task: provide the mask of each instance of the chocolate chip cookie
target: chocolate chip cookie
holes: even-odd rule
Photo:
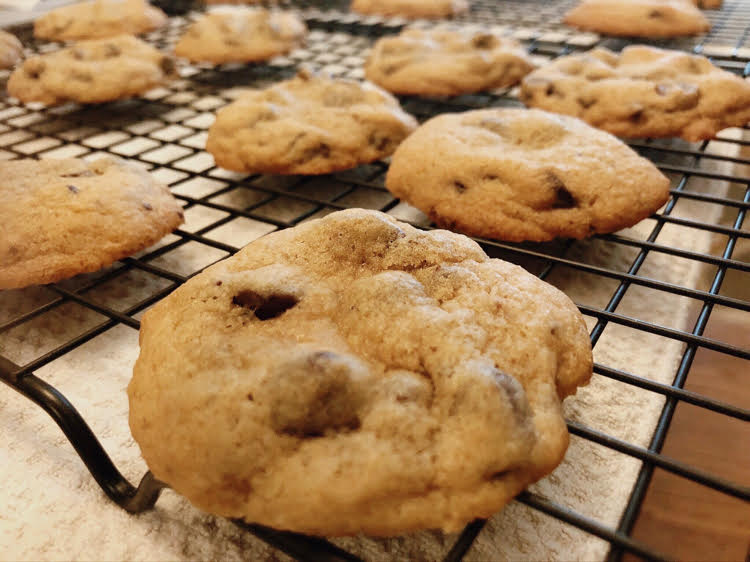
[[[393,156],[385,184],[391,192],[425,212],[438,225],[474,235],[512,241],[545,241],[557,238],[583,238],[598,233],[612,232],[634,224],[650,215],[665,203],[669,195],[669,181],[656,167],[610,134],[597,130],[574,118],[539,111],[512,108],[480,110],[456,114],[444,114],[429,120],[402,143]]]
[[[7,32],[0,30],[0,69],[11,68],[21,59],[23,50],[21,42],[13,35]]]
[[[564,455],[569,440],[559,401],[587,382],[592,372],[591,346],[581,314],[565,295],[514,265],[489,257],[467,237],[444,231],[422,232],[381,213],[354,208],[266,236],[187,282],[145,314],[141,325],[140,352],[128,390],[131,430],[153,474],[205,511],[284,529],[322,535],[392,535],[427,527],[455,531],[474,517],[489,517],[530,483],[552,471]]]
[[[106,39],[82,41],[61,50],[29,58],[12,73],[8,82],[8,92],[23,102],[40,102],[51,105],[74,101],[82,103],[99,103],[132,97],[147,91],[176,77],[176,67],[173,59],[133,36],[122,35]]]
[[[402,16],[408,18],[444,18],[462,14],[468,11],[469,5],[468,0],[353,0],[350,6],[351,10],[363,14],[390,16]]]
[[[430,30],[407,30],[396,36],[382,38],[376,42],[365,65],[365,75],[370,80],[391,92],[398,94],[427,95],[454,95],[475,92],[514,85],[534,68],[526,52],[516,41],[487,33],[468,34],[450,31]]]
[[[584,0],[565,15],[564,22],[577,28],[611,35],[654,38],[694,35],[706,32],[710,29],[710,22],[695,6],[686,0]]]
[[[166,187],[158,183],[139,167],[114,157],[105,157],[92,162],[75,159],[51,160],[21,160],[0,162],[0,176],[3,180],[0,197],[0,289],[18,288],[30,285],[51,283],[82,273],[95,271],[151,245],[176,228],[183,220],[182,208]]]
[[[84,2],[58,8],[43,15],[34,22],[34,35],[39,38],[57,41],[63,41],[111,37],[123,34],[136,34],[145,33],[164,26],[168,19],[165,13],[144,0],[95,0],[90,2]]]
[[[714,66],[706,57],[677,51],[637,45],[626,47],[619,55],[601,47],[584,53],[561,57],[526,76],[522,82],[521,99],[526,105],[579,117],[592,125],[620,136],[631,137],[665,137],[678,136],[690,141],[712,138],[719,131],[727,127],[745,125],[750,119],[750,83],[739,76]]]
[[[250,92],[218,112],[215,122],[209,130],[206,148],[214,157],[217,165],[230,170],[253,173],[298,174],[323,174],[350,168],[389,156],[400,142],[416,127],[416,120],[401,109],[394,97],[373,84],[313,75],[304,71],[293,79],[279,83],[267,89]]]
[[[175,54],[195,62],[206,61],[218,64],[229,62],[250,62],[267,60],[277,55],[286,53],[301,44],[307,31],[303,22],[292,12],[270,11],[260,8],[233,8],[206,14],[193,24],[180,39],[175,48]]]

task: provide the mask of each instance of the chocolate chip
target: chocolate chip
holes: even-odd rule
[[[386,150],[389,146],[391,142],[391,138],[387,135],[381,135],[376,131],[374,131],[369,134],[368,139],[368,144],[372,146],[379,152],[391,152],[388,150]]]
[[[680,83],[678,84],[657,84],[654,89],[658,95],[665,96],[671,96],[670,102],[673,106],[667,111],[674,111],[691,109],[700,103],[700,93],[698,88],[695,84]]]
[[[258,400],[269,403],[271,425],[276,432],[301,438],[314,438],[323,436],[327,431],[351,431],[360,428],[359,412],[363,406],[365,398],[362,367],[351,359],[329,351],[317,351],[305,356],[295,358],[279,367],[268,380],[266,388],[260,390],[267,396],[258,396]]]
[[[648,16],[650,18],[659,18],[664,17],[664,13],[660,10],[656,9],[649,11]]]
[[[63,174],[61,174],[61,177],[67,178],[74,177],[90,177],[94,175],[94,173],[90,170],[87,169],[80,172],[75,172]]]
[[[554,173],[547,171],[548,182],[554,191],[554,199],[549,207],[552,209],[570,209],[578,206],[578,202],[572,193],[567,188],[563,181]]]
[[[111,58],[119,56],[121,54],[121,50],[117,45],[113,44],[107,44],[105,47],[105,55],[107,58]]]
[[[263,321],[276,318],[282,315],[283,313],[292,308],[299,302],[296,296],[292,295],[278,294],[262,295],[251,290],[245,290],[233,297],[232,304],[246,308],[253,312],[258,319]]]
[[[465,184],[457,180],[453,182],[453,185],[456,190],[459,194],[463,194],[467,189],[467,188]]]
[[[313,72],[308,68],[306,67],[301,67],[298,71],[296,77],[298,78],[306,81],[312,79],[314,76]]]
[[[70,191],[75,194],[79,193],[79,189],[75,186],[71,184],[68,184],[67,187],[69,190]]]
[[[145,210],[149,211],[153,210],[153,209],[152,205],[147,202],[142,202],[142,206]]]
[[[548,84],[545,90],[545,95],[547,96],[551,96],[557,93],[557,92],[554,85],[552,84]]]
[[[216,286],[220,286],[224,283],[220,280],[219,280],[218,281],[217,280],[215,284]]]
[[[91,73],[78,71],[74,71],[70,74],[72,79],[84,82],[93,82],[93,77]]]
[[[478,125],[483,128],[492,132],[500,136],[505,136],[508,132],[508,128],[506,124],[501,119],[492,117],[488,117],[481,120]]]
[[[497,41],[496,37],[490,34],[481,34],[475,35],[472,39],[472,45],[477,48],[482,49],[489,49],[494,47],[497,45]]]
[[[576,101],[582,108],[586,109],[590,107],[596,103],[597,99],[594,97],[578,97]]]
[[[46,67],[45,63],[39,58],[31,58],[26,61],[23,66],[24,71],[30,78],[34,79],[38,79],[44,71]]]
[[[676,109],[681,110],[686,110],[695,107],[700,102],[700,92],[698,86],[692,84],[680,83],[679,87],[681,95],[676,104]]]
[[[638,109],[631,113],[628,117],[628,118],[631,122],[636,123],[640,123],[644,121],[645,119],[644,109]]]
[[[556,198],[552,208],[559,209],[568,209],[577,207],[577,202],[573,194],[564,187],[556,189],[555,196]]]
[[[688,59],[687,70],[692,73],[696,74],[700,74],[704,73],[704,69],[700,62],[700,59],[692,57]]]
[[[325,143],[318,143],[318,144],[305,150],[302,154],[299,159],[300,162],[305,162],[312,159],[317,157],[324,158],[329,158],[331,153],[330,146]]]
[[[159,65],[161,69],[165,75],[172,75],[176,73],[176,65],[174,61],[171,57],[165,56],[160,61]]]
[[[394,63],[384,67],[382,69],[383,74],[387,76],[391,75],[395,73],[410,64],[410,60],[404,60],[397,63]]]
[[[511,376],[496,370],[493,377],[495,382],[504,392],[509,401],[516,420],[521,424],[531,416],[531,410],[528,403],[523,386],[515,378]]]
[[[53,31],[53,33],[58,34],[64,31],[72,25],[73,21],[72,19],[69,19],[54,26]]]

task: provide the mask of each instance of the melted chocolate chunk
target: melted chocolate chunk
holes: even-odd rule
[[[354,431],[362,425],[358,414],[364,404],[364,396],[362,385],[357,383],[356,368],[349,360],[329,351],[312,352],[306,359],[298,359],[281,366],[268,383],[271,412],[271,425],[276,432],[301,438],[315,438],[320,437],[331,431],[340,432]]]
[[[549,180],[555,192],[554,199],[549,208],[554,209],[570,209],[578,206],[578,202],[575,197],[567,188],[563,181],[555,174],[549,171],[548,173]]]
[[[176,73],[176,65],[174,61],[171,57],[165,57],[160,60],[159,66],[166,75],[171,75]]]
[[[644,121],[645,117],[643,109],[639,109],[635,111],[627,118],[632,122],[635,123],[640,123]]]
[[[556,190],[555,195],[556,198],[552,208],[559,209],[568,209],[577,207],[577,202],[575,198],[572,193],[565,188],[561,187]]]
[[[258,319],[263,321],[279,317],[285,312],[293,307],[299,302],[296,296],[280,294],[262,295],[251,290],[245,290],[233,297],[232,304],[246,308],[253,312]]]

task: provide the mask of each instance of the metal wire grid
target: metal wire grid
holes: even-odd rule
[[[121,477],[87,428],[78,424],[71,406],[33,372],[119,324],[139,328],[138,314],[188,279],[195,270],[182,270],[165,257],[192,244],[207,250],[212,262],[238,251],[238,246],[224,242],[216,233],[241,221],[249,238],[339,209],[362,206],[393,213],[400,205],[382,186],[387,164],[380,162],[324,178],[249,176],[219,170],[202,150],[212,112],[233,100],[237,93],[233,86],[261,85],[290,76],[299,61],[340,75],[361,76],[362,52],[374,37],[398,29],[399,23],[351,21],[327,17],[308,19],[313,30],[309,47],[262,66],[184,67],[183,80],[150,93],[147,98],[84,108],[72,105],[49,109],[0,100],[0,158],[91,155],[98,151],[126,157],[152,169],[155,175],[170,184],[188,214],[195,209],[212,217],[195,229],[180,228],[160,246],[121,261],[103,272],[48,286],[42,303],[0,323],[0,379],[44,406],[64,429],[106,493],[127,508],[144,508],[157,499],[158,487],[147,477],[142,496]],[[694,145],[643,141],[630,143],[676,179],[669,204],[653,218],[653,228],[645,241],[616,233],[597,237],[602,241],[638,250],[627,271],[594,265],[568,256],[569,242],[537,245],[478,240],[488,254],[528,265],[544,280],[557,268],[569,268],[618,283],[605,307],[578,304],[583,314],[596,320],[590,336],[594,347],[610,322],[686,344],[672,385],[658,383],[641,376],[596,363],[594,373],[667,397],[650,446],[645,449],[576,422],[567,423],[574,435],[643,461],[642,469],[618,528],[612,528],[542,496],[524,492],[518,501],[612,543],[609,558],[618,561],[626,551],[652,560],[670,557],[629,537],[654,469],[658,467],[728,495],[750,502],[750,489],[660,454],[676,406],[682,401],[739,420],[750,421],[750,410],[683,389],[695,355],[702,348],[750,361],[750,351],[703,336],[714,305],[750,312],[750,303],[720,294],[727,271],[750,273],[750,264],[732,258],[737,243],[750,237],[742,227],[750,202],[750,178],[713,172],[703,164],[710,161],[750,164],[750,160],[712,153],[708,141]],[[691,330],[683,331],[618,313],[617,309],[630,288],[637,286],[691,299],[701,309]],[[38,318],[72,304],[95,315],[74,336],[49,343],[40,354],[28,357],[14,351],[12,335],[29,327]],[[647,257],[655,252],[715,267],[709,290],[694,289],[639,275]],[[240,524],[270,544],[300,559],[355,559],[327,541],[245,524]],[[435,100],[402,98],[405,108],[422,119],[438,113],[490,106],[517,105],[511,91]],[[696,253],[658,242],[659,234],[667,224],[716,233],[726,241],[720,255]],[[159,281],[150,295],[121,308],[107,303],[105,287],[130,275],[142,275]],[[674,215],[675,206],[683,199],[721,207],[734,215],[728,224],[691,221]],[[554,57],[588,45],[566,41],[531,40],[527,46],[533,54]],[[444,559],[460,560],[484,527],[483,520],[467,525]],[[689,184],[712,179],[727,180],[733,187],[729,195],[704,194],[688,188]],[[150,39],[164,48],[169,45],[185,25],[178,17],[167,30],[150,35]],[[717,61],[724,67],[748,75],[748,61],[733,52]],[[746,146],[750,142],[721,136],[717,142]],[[46,50],[57,46],[34,44],[25,28],[27,44]],[[750,16],[736,42],[735,49],[744,41]]]

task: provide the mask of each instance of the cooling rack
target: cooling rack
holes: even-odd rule
[[[184,205],[188,223],[156,246],[98,273],[41,288],[0,293],[0,380],[41,406],[58,423],[104,492],[127,511],[137,513],[153,507],[163,486],[147,472],[137,488],[124,478],[81,416],[62,394],[35,373],[117,326],[138,329],[140,314],[204,267],[237,251],[241,245],[270,231],[289,227],[335,210],[358,206],[384,211],[428,229],[430,225],[418,212],[393,198],[382,185],[388,162],[379,162],[322,178],[253,176],[222,171],[202,148],[215,111],[233,100],[246,87],[259,87],[292,76],[301,63],[334,75],[360,79],[365,52],[377,37],[399,31],[407,22],[398,18],[363,17],[346,13],[346,2],[294,2],[312,30],[306,47],[261,65],[182,65],[180,79],[141,98],[85,108],[74,104],[52,108],[0,98],[0,158],[94,156],[105,152],[138,162],[167,184]],[[631,554],[647,559],[664,560],[673,556],[632,538],[632,530],[654,471],[661,469],[745,502],[750,501],[748,487],[660,453],[677,406],[687,403],[735,421],[750,422],[748,408],[684,388],[696,356],[705,351],[736,358],[746,370],[750,363],[750,346],[738,346],[703,335],[715,307],[750,313],[750,302],[725,295],[721,288],[727,274],[749,277],[750,263],[733,257],[750,236],[743,226],[750,202],[750,159],[744,154],[750,138],[743,129],[721,133],[716,140],[694,143],[641,140],[629,143],[672,178],[671,200],[660,212],[644,222],[645,230],[597,236],[592,241],[543,244],[513,244],[477,239],[488,254],[520,264],[553,284],[564,271],[609,288],[605,300],[587,303],[582,291],[573,296],[589,325],[595,353],[609,330],[616,328],[659,339],[679,349],[678,360],[663,382],[633,369],[596,360],[595,377],[619,382],[630,392],[646,392],[662,399],[654,430],[646,447],[571,418],[567,423],[573,437],[642,463],[619,522],[612,526],[534,490],[522,493],[515,501],[609,543],[609,560],[619,560]],[[532,55],[546,59],[601,45],[617,49],[629,42],[571,30],[560,24],[560,16],[572,2],[478,1],[474,2],[470,13],[443,25],[494,29],[522,40]],[[747,77],[750,72],[750,6],[729,0],[721,11],[708,12],[714,30],[705,37],[651,43],[705,53],[722,67]],[[305,560],[357,560],[341,544],[238,522],[241,527],[288,555]],[[513,89],[439,99],[401,98],[404,108],[422,120],[439,113],[484,107],[520,105]],[[689,324],[632,312],[627,300],[646,291],[687,304]],[[656,258],[711,272],[706,283],[697,286],[661,279],[648,264]],[[470,523],[444,551],[444,560],[461,560],[485,529],[485,520]],[[146,36],[155,45],[168,50],[192,16],[173,18],[167,28]],[[596,261],[584,250],[593,243],[628,256],[625,262]],[[34,42],[28,26],[15,28],[30,53],[56,50],[60,44]],[[72,328],[56,332],[41,332],[36,324],[48,316],[74,319]],[[666,236],[670,230],[709,238],[712,244],[694,248],[679,244],[680,236]],[[118,284],[139,282],[137,297],[115,298]],[[412,25],[425,27],[436,24],[419,20]],[[8,307],[11,298],[21,304]]]

